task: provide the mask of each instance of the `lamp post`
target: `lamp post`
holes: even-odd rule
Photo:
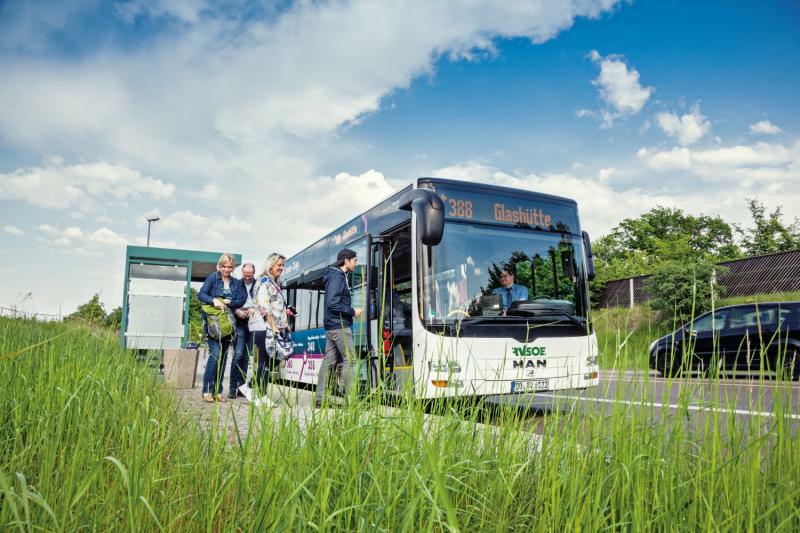
[[[160,220],[160,217],[146,217],[147,223],[148,221],[147,240],[147,247],[149,247],[150,239],[150,237],[151,223]]]

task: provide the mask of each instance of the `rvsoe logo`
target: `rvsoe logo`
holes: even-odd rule
[[[542,346],[531,346],[525,345],[521,347],[513,347],[512,350],[514,356],[521,357],[531,356],[542,357],[546,356],[546,348]]]

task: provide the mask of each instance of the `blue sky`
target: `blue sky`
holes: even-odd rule
[[[782,204],[787,222],[797,216],[800,199],[800,104],[795,94],[800,84],[800,5],[793,1],[731,2],[576,0],[569,2],[290,2],[179,0],[75,0],[71,2],[0,2],[0,187],[0,253],[15,259],[0,268],[7,281],[0,289],[0,306],[15,305],[31,290],[23,305],[32,310],[69,312],[99,289],[108,309],[120,304],[125,243],[143,244],[148,214],[163,218],[153,226],[153,245],[236,251],[259,265],[270,251],[293,252],[422,174],[502,184],[573,197],[579,202],[585,228],[598,237],[626,217],[638,215],[656,205],[674,206],[748,225],[745,197],[759,197],[771,209]]]

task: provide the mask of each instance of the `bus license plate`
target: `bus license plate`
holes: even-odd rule
[[[538,379],[540,380],[524,381],[511,381],[511,392],[528,392],[545,391],[549,389],[549,381],[546,379]]]

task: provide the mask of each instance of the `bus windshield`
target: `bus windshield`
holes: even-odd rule
[[[545,317],[550,321],[573,320],[586,317],[587,298],[585,294],[583,248],[581,239],[568,234],[536,231],[526,228],[510,228],[447,222],[441,243],[431,249],[432,259],[421,261],[423,314],[427,323],[452,323],[471,317],[482,317],[490,320],[507,321],[512,317]],[[507,268],[513,276],[513,287],[508,275],[503,273]]]

